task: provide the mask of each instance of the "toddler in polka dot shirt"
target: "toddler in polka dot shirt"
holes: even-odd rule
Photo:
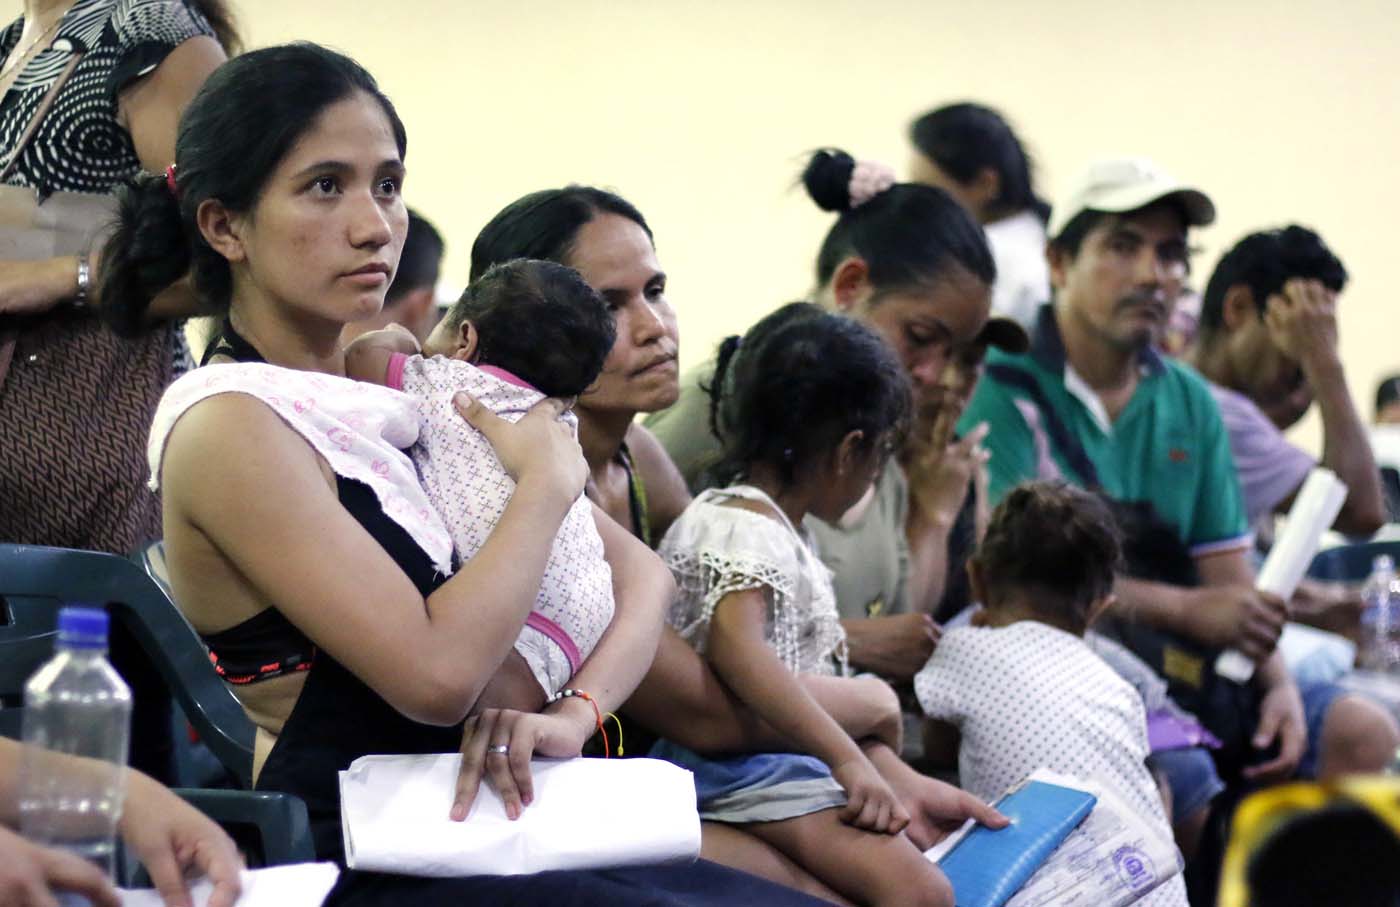
[[[1033,482],[1012,489],[993,513],[985,537],[968,566],[974,598],[984,603],[969,625],[946,630],[929,662],[915,677],[915,693],[930,722],[927,738],[938,750],[957,742],[960,785],[982,799],[993,800],[1037,769],[1048,769],[1097,783],[1117,794],[1170,840],[1172,834],[1161,796],[1144,761],[1149,752],[1145,710],[1139,694],[1087,646],[1083,635],[1095,616],[1110,604],[1120,547],[1114,518],[1103,502],[1092,494],[1061,483]],[[1184,886],[1178,874],[1142,899],[1141,904],[1186,906]]]

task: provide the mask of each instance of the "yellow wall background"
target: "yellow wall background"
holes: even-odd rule
[[[997,106],[1011,119],[1038,161],[1040,189],[1050,200],[1086,160],[1115,153],[1147,154],[1211,194],[1221,214],[1216,225],[1197,234],[1201,283],[1221,252],[1247,231],[1292,220],[1314,226],[1343,258],[1354,278],[1342,307],[1343,354],[1364,416],[1377,379],[1400,366],[1395,296],[1400,129],[1400,4],[1393,0],[1116,0],[864,0],[711,0],[404,0],[363,4],[341,0],[234,0],[249,47],[303,38],[338,47],[369,67],[398,106],[409,131],[407,198],[441,228],[449,244],[444,286],[462,286],[475,233],[499,208],[527,191],[576,181],[613,187],[639,206],[652,225],[682,327],[682,363],[702,360],[719,339],[810,288],[812,261],[829,219],[792,187],[806,150],[828,143],[906,169],[905,127],[914,114],[947,101],[971,98]],[[1320,435],[1315,414],[1296,433],[1314,451]]]

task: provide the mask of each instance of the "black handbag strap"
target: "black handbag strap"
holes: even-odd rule
[[[1000,382],[1023,392],[1037,408],[1049,439],[1086,488],[1099,491],[1101,487],[1097,470],[1083,446],[1070,430],[1033,375],[1022,369],[1006,363],[997,363],[987,366],[986,373]]]
[[[24,150],[32,141],[45,117],[53,107],[59,93],[83,58],[85,51],[76,48],[71,54],[68,62],[55,78],[36,109],[24,131],[19,137],[0,170],[0,185],[4,184],[12,174]],[[8,374],[17,342],[17,336],[14,330],[0,327],[0,386],[2,386]]]

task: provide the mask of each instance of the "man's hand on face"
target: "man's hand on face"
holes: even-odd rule
[[[1330,362],[1336,359],[1338,352],[1335,294],[1317,280],[1294,278],[1286,282],[1280,294],[1269,297],[1265,314],[1265,322],[1276,345],[1288,357],[1306,367]]]

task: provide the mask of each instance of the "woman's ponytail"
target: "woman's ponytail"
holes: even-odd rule
[[[115,227],[102,247],[98,269],[99,311],[106,322],[121,336],[135,336],[147,322],[146,314],[154,297],[185,275],[191,265],[191,244],[183,222],[179,201],[168,185],[166,176],[142,172],[117,190],[118,212]]]

